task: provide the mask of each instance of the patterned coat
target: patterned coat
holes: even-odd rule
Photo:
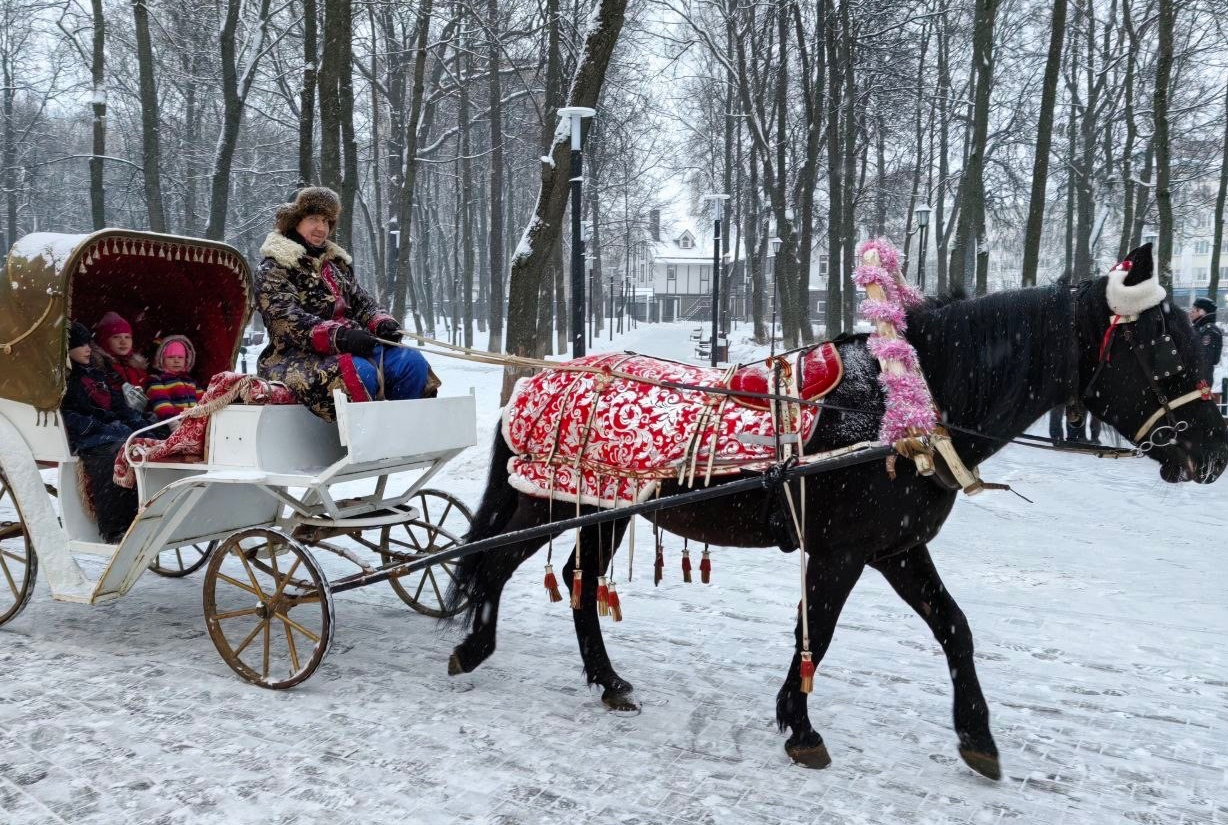
[[[371,400],[355,369],[352,355],[339,353],[334,342],[339,328],[360,326],[373,334],[376,325],[391,318],[356,281],[348,252],[328,241],[324,255],[313,259],[302,245],[274,231],[267,236],[260,250],[263,257],[256,276],[256,301],[269,333],[269,343],[259,357],[258,370],[260,377],[286,384],[300,401],[325,420],[334,421],[333,389],[342,388],[350,399],[358,401]]]

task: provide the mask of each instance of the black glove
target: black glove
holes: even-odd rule
[[[396,343],[401,341],[402,335],[399,324],[394,320],[389,318],[380,321],[375,328],[375,337]]]
[[[377,343],[376,339],[364,330],[354,327],[347,327],[336,330],[334,341],[337,350],[342,353],[347,353],[367,358],[373,354]]]

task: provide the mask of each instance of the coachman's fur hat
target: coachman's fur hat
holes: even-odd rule
[[[296,193],[293,201],[279,206],[275,214],[275,230],[283,235],[295,228],[302,219],[310,215],[322,215],[329,223],[331,228],[335,228],[341,212],[341,202],[337,193],[326,187],[305,187]]]

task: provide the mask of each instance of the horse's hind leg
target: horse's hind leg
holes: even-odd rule
[[[448,674],[455,675],[471,672],[495,651],[496,643],[496,627],[502,590],[519,565],[535,553],[548,540],[542,537],[486,552],[479,558],[465,559],[474,565],[472,572],[466,574],[468,580],[465,589],[470,601],[468,610],[473,622],[468,635],[454,650],[449,659]],[[546,522],[546,517],[532,504],[527,504],[523,501],[501,532],[511,532],[536,526]]]
[[[947,659],[954,687],[954,724],[959,740],[959,754],[972,769],[992,779],[1001,779],[1001,770],[996,746],[990,730],[988,708],[975,670],[972,635],[964,614],[944,587],[926,546],[920,545],[903,553],[894,555],[872,564],[895,590],[925,621],[942,647]]]
[[[860,576],[864,563],[860,556],[848,553],[841,553],[817,559],[812,556],[807,565],[807,588],[810,648],[814,663],[818,666],[829,647],[839,615],[848,596]],[[777,696],[777,721],[781,731],[788,727],[792,732],[784,747],[790,758],[805,767],[825,768],[832,762],[821,736],[812,726],[808,717],[807,694],[801,691],[800,668],[803,633],[800,606],[795,634],[795,652],[785,681]]]
[[[589,684],[599,684],[603,689],[602,702],[617,710],[634,710],[639,707],[631,697],[633,686],[617,674],[613,668],[604,644],[597,608],[598,577],[605,574],[609,559],[624,534],[629,520],[623,519],[615,522],[613,530],[606,524],[583,528],[580,535],[580,560],[582,573],[580,609],[571,611],[582,659]],[[575,567],[575,553],[569,556],[562,572],[562,584],[570,588]]]

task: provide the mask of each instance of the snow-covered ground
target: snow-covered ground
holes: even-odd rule
[[[676,571],[679,543],[670,544],[666,580],[654,589],[644,523],[634,580],[620,586],[626,621],[605,627],[613,661],[644,701],[639,715],[610,713],[584,682],[566,603],[550,605],[542,591],[540,558],[527,563],[505,592],[498,653],[474,674],[450,678],[445,664],[458,632],[407,610],[385,584],[338,596],[336,641],[318,673],[298,689],[273,693],[244,684],[219,659],[202,625],[200,575],[178,581],[147,575],[125,599],[99,608],[53,603],[41,586],[27,610],[0,632],[0,823],[37,823],[672,823],[1228,823],[1228,562],[1228,486],[1165,485],[1150,461],[1112,462],[1011,448],[983,468],[986,479],[1008,481],[1035,504],[1001,492],[961,501],[932,551],[946,582],[969,617],[1006,777],[998,784],[975,775],[958,761],[950,719],[951,690],[943,657],[923,625],[872,570],[866,573],[844,610],[832,649],[820,667],[810,713],[832,752],[833,767],[815,772],[790,765],[774,723],[774,697],[791,654],[797,558],[772,550],[714,550],[714,583],[685,585]],[[436,484],[476,504],[497,412],[497,369],[435,359],[447,392],[479,394],[479,445],[452,463]],[[691,324],[647,326],[599,345],[686,358]]]

